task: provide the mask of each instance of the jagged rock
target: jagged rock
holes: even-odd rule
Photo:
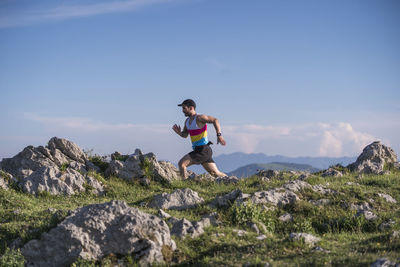
[[[397,203],[397,202],[394,198],[387,194],[382,193],[378,193],[378,196],[384,198],[387,202],[392,203]]]
[[[140,265],[149,265],[155,262],[164,262],[164,257],[162,251],[164,246],[168,247],[172,250],[176,249],[175,243],[171,238],[169,229],[166,223],[156,216],[147,214],[135,208],[131,208],[123,201],[112,201],[107,203],[89,205],[76,210],[55,228],[52,229],[47,233],[42,234],[41,239],[29,241],[21,250],[26,260],[27,266],[68,266],[74,262],[79,258],[94,260],[98,260],[110,254],[116,254],[125,255],[133,253],[138,260]]]
[[[378,141],[376,141],[365,147],[355,162],[347,166],[350,170],[355,172],[366,173],[379,174],[383,173],[385,165],[394,165],[397,161],[397,156],[393,149],[382,144]]]
[[[84,176],[72,168],[68,168],[64,171],[61,171],[57,166],[49,167],[43,166],[21,181],[19,185],[25,193],[36,194],[46,191],[53,195],[63,194],[66,195],[72,195],[78,192],[85,192],[89,187],[93,193],[100,195],[104,193],[103,186],[95,179],[86,175]]]
[[[170,209],[181,210],[193,208],[199,204],[204,202],[204,199],[198,196],[198,193],[188,188],[184,189],[179,189],[170,194],[164,193],[154,196],[153,200],[150,202],[149,207],[157,208],[162,209]]]
[[[293,221],[293,216],[291,214],[287,213],[283,215],[278,218],[280,221],[284,222],[288,222]]]
[[[194,238],[204,233],[204,228],[213,225],[217,225],[216,218],[215,219],[216,214],[214,213],[201,217],[203,218],[199,221],[197,221],[191,222],[184,218],[175,222],[171,230],[171,234],[183,238],[187,236]]]
[[[362,204],[353,204],[353,203],[349,205],[350,210],[360,211],[364,210],[367,211],[371,211],[373,209],[371,205],[367,202],[363,202]]]
[[[312,186],[306,182],[299,180],[294,180],[290,182],[283,185],[284,188],[293,192],[297,192],[302,191],[307,188],[312,188]]]
[[[5,189],[3,190],[8,190],[9,186],[9,182],[11,175],[9,176],[10,175],[0,170],[0,188]]]
[[[217,196],[210,204],[211,207],[227,207],[231,206],[234,202],[239,196],[242,192],[240,189],[236,189],[225,195],[221,196]]]
[[[290,240],[295,241],[303,240],[306,244],[313,245],[321,240],[318,238],[310,234],[306,233],[291,233],[289,237]]]
[[[179,237],[182,238],[186,237],[188,235],[193,238],[194,238],[204,233],[204,229],[197,222],[193,222],[193,223],[184,218],[180,220],[174,224],[171,230],[171,234]]]
[[[163,219],[167,219],[171,218],[171,215],[165,212],[161,209],[159,209],[158,213],[159,217]]]
[[[265,177],[270,179],[275,178],[277,178],[279,175],[280,174],[279,171],[273,170],[260,170],[256,175],[261,177]]]
[[[15,176],[19,186],[26,192],[33,194],[43,191],[47,191],[53,194],[65,194],[70,195],[79,192],[85,191],[84,184],[93,188],[96,194],[101,194],[103,190],[101,183],[85,174],[90,170],[95,170],[97,167],[92,164],[88,159],[85,153],[74,143],[65,139],[54,137],[49,140],[47,147],[40,146],[38,147],[29,146],[12,158],[3,159],[1,163],[3,169],[8,172],[13,176]]]
[[[217,177],[215,180],[215,182],[220,183],[226,183],[224,184],[233,183],[238,183],[239,181],[239,179],[235,176],[227,176],[223,177]]]
[[[333,194],[335,195],[340,194],[336,191],[328,188],[326,188],[321,185],[313,185],[312,188],[313,191],[324,195],[328,195]]]
[[[254,204],[272,204],[272,205],[281,207],[289,204],[293,204],[297,201],[299,200],[298,196],[293,192],[292,191],[280,188],[276,188],[278,189],[273,189],[266,191],[256,192],[252,195],[251,200]]]
[[[321,176],[324,177],[330,176],[335,177],[342,177],[343,175],[343,173],[333,168],[328,168],[328,169],[322,172]]]
[[[149,186],[151,182],[149,178],[144,176],[145,177],[141,177],[139,180],[139,183],[143,186]]]
[[[198,175],[197,175],[189,170],[187,170],[189,174],[188,179],[199,182],[206,181],[215,181],[215,177],[207,173],[202,174]]]
[[[389,259],[385,258],[381,258],[375,261],[375,262],[371,264],[371,267],[396,267],[400,266],[400,264],[396,264],[395,262],[391,262]]]
[[[142,177],[148,175],[152,177],[146,177],[152,179],[159,181],[164,181],[169,182],[180,179],[179,172],[177,168],[171,163],[166,161],[157,161],[156,156],[152,153],[144,154],[138,149],[136,149],[134,154],[128,156],[126,160],[122,161],[117,159],[121,156],[118,152],[118,155],[113,154],[113,158],[105,172],[105,176],[114,176],[130,181],[134,179],[138,179]],[[142,168],[145,161],[150,165],[147,173]]]

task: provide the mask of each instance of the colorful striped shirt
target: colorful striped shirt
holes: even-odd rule
[[[193,119],[191,123],[189,123],[189,119],[187,119],[186,124],[189,134],[190,135],[193,149],[197,146],[206,145],[208,144],[207,128],[207,124],[206,124],[201,128],[198,127],[196,122],[197,120],[197,116],[196,114],[194,119]]]

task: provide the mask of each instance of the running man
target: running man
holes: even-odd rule
[[[187,179],[187,175],[186,168],[191,165],[197,164],[195,165],[201,164],[208,173],[215,177],[223,177],[228,176],[224,173],[219,171],[212,157],[212,150],[210,146],[212,143],[208,141],[207,123],[213,123],[217,136],[217,144],[227,145],[224,139],[222,136],[219,121],[215,118],[211,116],[198,114],[196,112],[196,103],[191,99],[187,99],[177,106],[181,106],[184,114],[187,117],[183,131],[181,131],[181,127],[176,124],[171,128],[180,136],[186,138],[189,134],[191,138],[193,151],[185,155],[178,163],[181,176],[185,179]]]

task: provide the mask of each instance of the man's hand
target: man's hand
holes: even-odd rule
[[[226,142],[222,136],[218,136],[217,139],[217,144],[221,143],[219,144],[223,145],[226,145]]]
[[[182,136],[181,129],[181,127],[176,124],[174,125],[173,125],[172,129],[180,136]]]

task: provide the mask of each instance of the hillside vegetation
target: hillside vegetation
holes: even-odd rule
[[[312,175],[306,181],[313,186],[319,184],[336,191],[340,194],[321,195],[311,190],[305,190],[298,193],[301,199],[294,204],[268,209],[256,205],[238,206],[234,205],[230,208],[213,208],[208,205],[217,196],[223,195],[237,189],[249,194],[278,187],[298,177],[285,172],[280,179],[263,180],[256,176],[241,180],[236,184],[217,184],[211,181],[173,181],[170,185],[152,181],[149,186],[143,186],[137,181],[128,182],[115,177],[104,178],[101,174],[91,174],[105,185],[106,191],[104,196],[99,196],[89,193],[83,193],[70,196],[54,196],[44,193],[37,196],[26,194],[16,187],[6,190],[0,189],[0,266],[22,266],[23,256],[17,251],[8,250],[8,246],[13,243],[19,247],[30,240],[40,238],[41,234],[48,231],[67,216],[68,211],[93,203],[101,203],[116,199],[125,201],[131,206],[152,214],[157,214],[158,210],[146,207],[154,195],[165,192],[169,193],[177,189],[190,188],[204,198],[205,202],[194,209],[178,211],[167,211],[174,217],[198,221],[203,214],[216,212],[220,225],[206,228],[205,233],[195,238],[187,237],[183,239],[173,236],[178,248],[166,257],[168,261],[164,265],[185,266],[241,266],[248,263],[254,265],[291,266],[295,265],[310,266],[332,265],[337,266],[366,266],[383,257],[396,262],[400,254],[400,237],[396,231],[400,230],[400,209],[398,204],[388,202],[378,194],[387,194],[400,201],[400,172],[395,171],[386,175],[360,175],[353,173],[348,173],[342,177],[323,177]],[[109,255],[100,261],[79,260],[72,266],[112,266],[116,264],[123,266],[136,266],[134,256],[124,255]],[[348,207],[359,204],[368,203],[372,206],[377,219],[369,221],[362,216],[356,216],[356,212]],[[320,243],[311,246],[302,241],[291,241],[288,236],[293,232],[306,232],[320,238]],[[248,225],[250,221],[264,224],[267,229],[261,230],[266,238],[259,241],[258,236]],[[328,199],[329,203],[323,206],[313,205],[311,200]],[[278,218],[287,213],[292,215],[293,221],[283,222]],[[236,230],[246,230],[242,237]],[[389,227],[381,226],[389,221]]]

